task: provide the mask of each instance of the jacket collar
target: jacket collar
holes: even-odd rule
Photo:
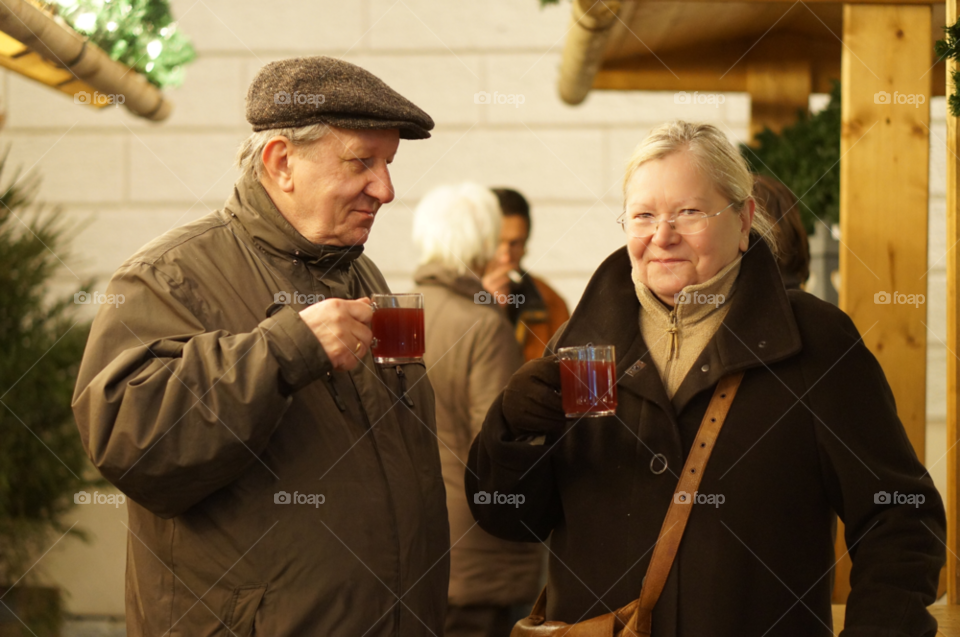
[[[418,267],[413,276],[416,285],[436,285],[445,287],[461,295],[473,298],[477,294],[483,291],[482,281],[471,272],[459,273],[455,270],[437,263],[427,263]]]
[[[654,402],[668,413],[678,413],[694,395],[716,384],[722,376],[739,371],[771,364],[794,355],[801,350],[799,331],[773,255],[759,236],[752,232],[750,247],[742,254],[736,294],[725,319],[678,390],[672,403],[668,398],[654,363],[640,333],[639,320],[640,305],[631,276],[632,267],[626,247],[619,249],[607,258],[595,272],[558,343],[557,347],[587,344],[611,344],[616,347],[618,384],[621,388]],[[709,364],[709,372],[697,374],[703,364]]]
[[[257,246],[268,253],[289,261],[300,259],[310,265],[333,267],[335,263],[345,264],[350,263],[362,254],[364,246],[334,246],[314,244],[297,231],[280,212],[260,182],[250,175],[245,174],[236,182],[232,196],[228,199],[224,207],[225,212],[239,220],[243,228]]]

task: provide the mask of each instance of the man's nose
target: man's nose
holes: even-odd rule
[[[381,205],[389,203],[395,198],[395,194],[388,167],[385,163],[382,168],[374,171],[372,180],[366,190],[367,194],[379,201]]]

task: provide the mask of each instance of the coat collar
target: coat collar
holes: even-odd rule
[[[427,263],[418,267],[413,276],[416,285],[436,285],[445,287],[459,294],[472,298],[484,290],[481,280],[471,272],[461,273],[437,263]]]
[[[799,331],[773,255],[762,239],[753,232],[748,250],[743,254],[735,293],[728,314],[670,403],[654,363],[640,333],[639,320],[640,305],[631,276],[631,265],[626,246],[611,254],[595,272],[558,343],[558,347],[587,344],[611,344],[616,346],[618,385],[625,390],[655,402],[668,413],[678,413],[697,393],[714,385],[726,374],[771,364],[794,355],[802,349]],[[704,364],[709,365],[708,373],[699,372]]]
[[[228,199],[224,207],[226,213],[237,219],[256,245],[268,253],[289,261],[300,259],[310,265],[331,267],[335,264],[346,264],[351,262],[362,254],[364,246],[334,246],[314,244],[297,231],[280,212],[260,182],[246,173],[236,182],[232,196]]]

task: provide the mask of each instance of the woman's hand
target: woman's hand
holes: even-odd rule
[[[555,356],[545,358],[536,359],[525,364],[512,376],[505,389],[502,406],[504,418],[512,434],[516,437],[532,435],[560,435],[566,425],[566,419],[562,404],[559,362]]]

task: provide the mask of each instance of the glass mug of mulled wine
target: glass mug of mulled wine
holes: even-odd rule
[[[585,346],[567,347],[557,350],[561,373],[561,385],[562,401],[565,414],[568,419],[615,415],[617,403],[615,349],[612,345],[594,345],[589,343]]]
[[[419,293],[401,293],[397,294],[373,294],[371,297],[373,313],[371,350],[376,363],[390,365],[413,363],[422,363],[425,346],[425,336],[423,302],[423,296]]]

